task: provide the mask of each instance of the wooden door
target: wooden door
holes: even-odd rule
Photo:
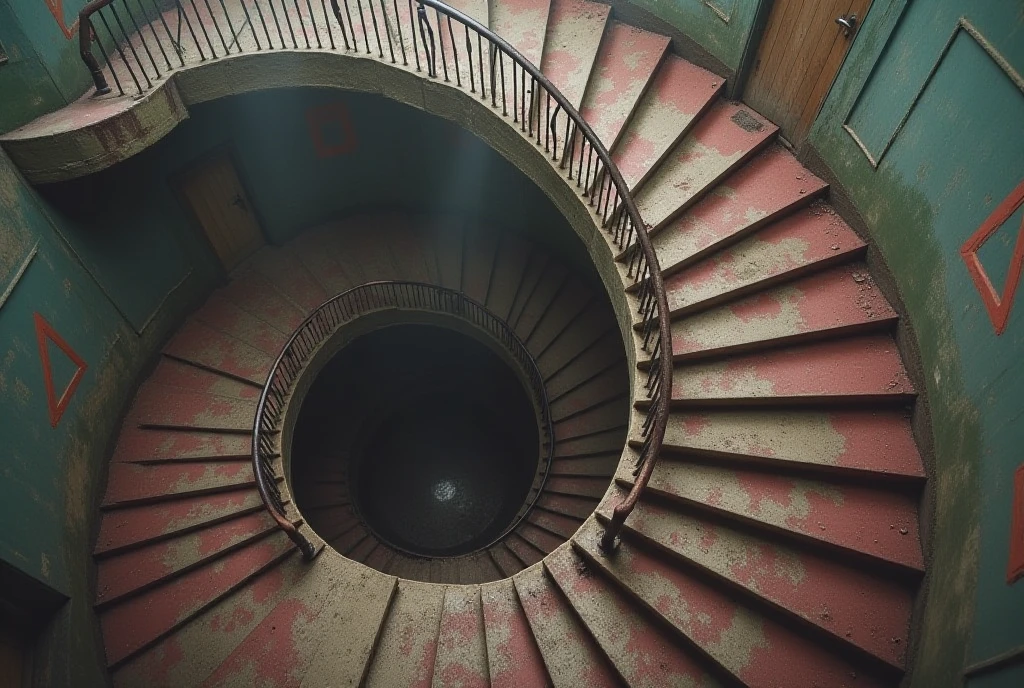
[[[229,271],[265,243],[263,235],[248,196],[238,176],[230,154],[224,151],[210,157],[177,177],[178,192],[202,229],[225,269]]]
[[[780,126],[782,135],[795,145],[803,141],[815,118],[870,5],[872,0],[775,0],[742,99],[756,110]],[[856,16],[855,29],[847,30],[836,22],[836,18]]]

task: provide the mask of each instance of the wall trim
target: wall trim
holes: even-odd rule
[[[1,309],[11,295],[19,282],[38,253],[39,244],[38,240],[32,247],[27,254],[2,293],[0,293],[0,307]]]

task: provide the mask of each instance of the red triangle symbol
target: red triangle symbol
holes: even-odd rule
[[[44,383],[46,388],[48,406],[51,426],[56,427],[61,417],[83,376],[88,366],[85,362],[64,340],[42,316],[38,312],[34,314],[36,336],[43,370]],[[76,370],[67,386],[58,399],[53,384],[51,363],[47,341],[53,342],[76,366]]]

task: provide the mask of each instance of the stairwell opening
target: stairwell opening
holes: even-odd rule
[[[397,551],[419,557],[453,557],[467,554],[493,543],[515,522],[537,476],[542,452],[538,412],[517,371],[478,338],[437,324],[406,323],[387,326],[362,335],[341,349],[318,374],[299,412],[292,444],[292,475],[296,502],[314,530],[326,540],[334,541],[360,524],[368,531],[352,537],[373,538]]]

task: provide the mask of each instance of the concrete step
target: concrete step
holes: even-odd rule
[[[444,587],[406,580],[400,580],[390,609],[381,632],[380,639],[364,684],[369,688],[390,688],[394,686],[426,686],[432,679],[445,592]]]
[[[541,71],[561,92],[573,107],[578,110],[596,61],[611,11],[609,6],[583,0],[552,0],[542,58],[540,64]],[[566,116],[562,115],[558,123],[564,126]]]
[[[214,329],[196,320],[188,320],[176,333],[164,348],[163,353],[168,356],[221,374],[242,381],[262,385],[274,362],[274,357],[249,345],[243,341]]]
[[[490,684],[486,640],[480,590],[479,586],[448,586],[445,590],[432,682],[432,688],[463,686],[467,688],[487,688]]]
[[[532,634],[513,582],[508,579],[481,586],[481,599],[486,641],[490,683],[491,688],[518,688],[522,686],[548,686],[550,681],[537,645]]]

